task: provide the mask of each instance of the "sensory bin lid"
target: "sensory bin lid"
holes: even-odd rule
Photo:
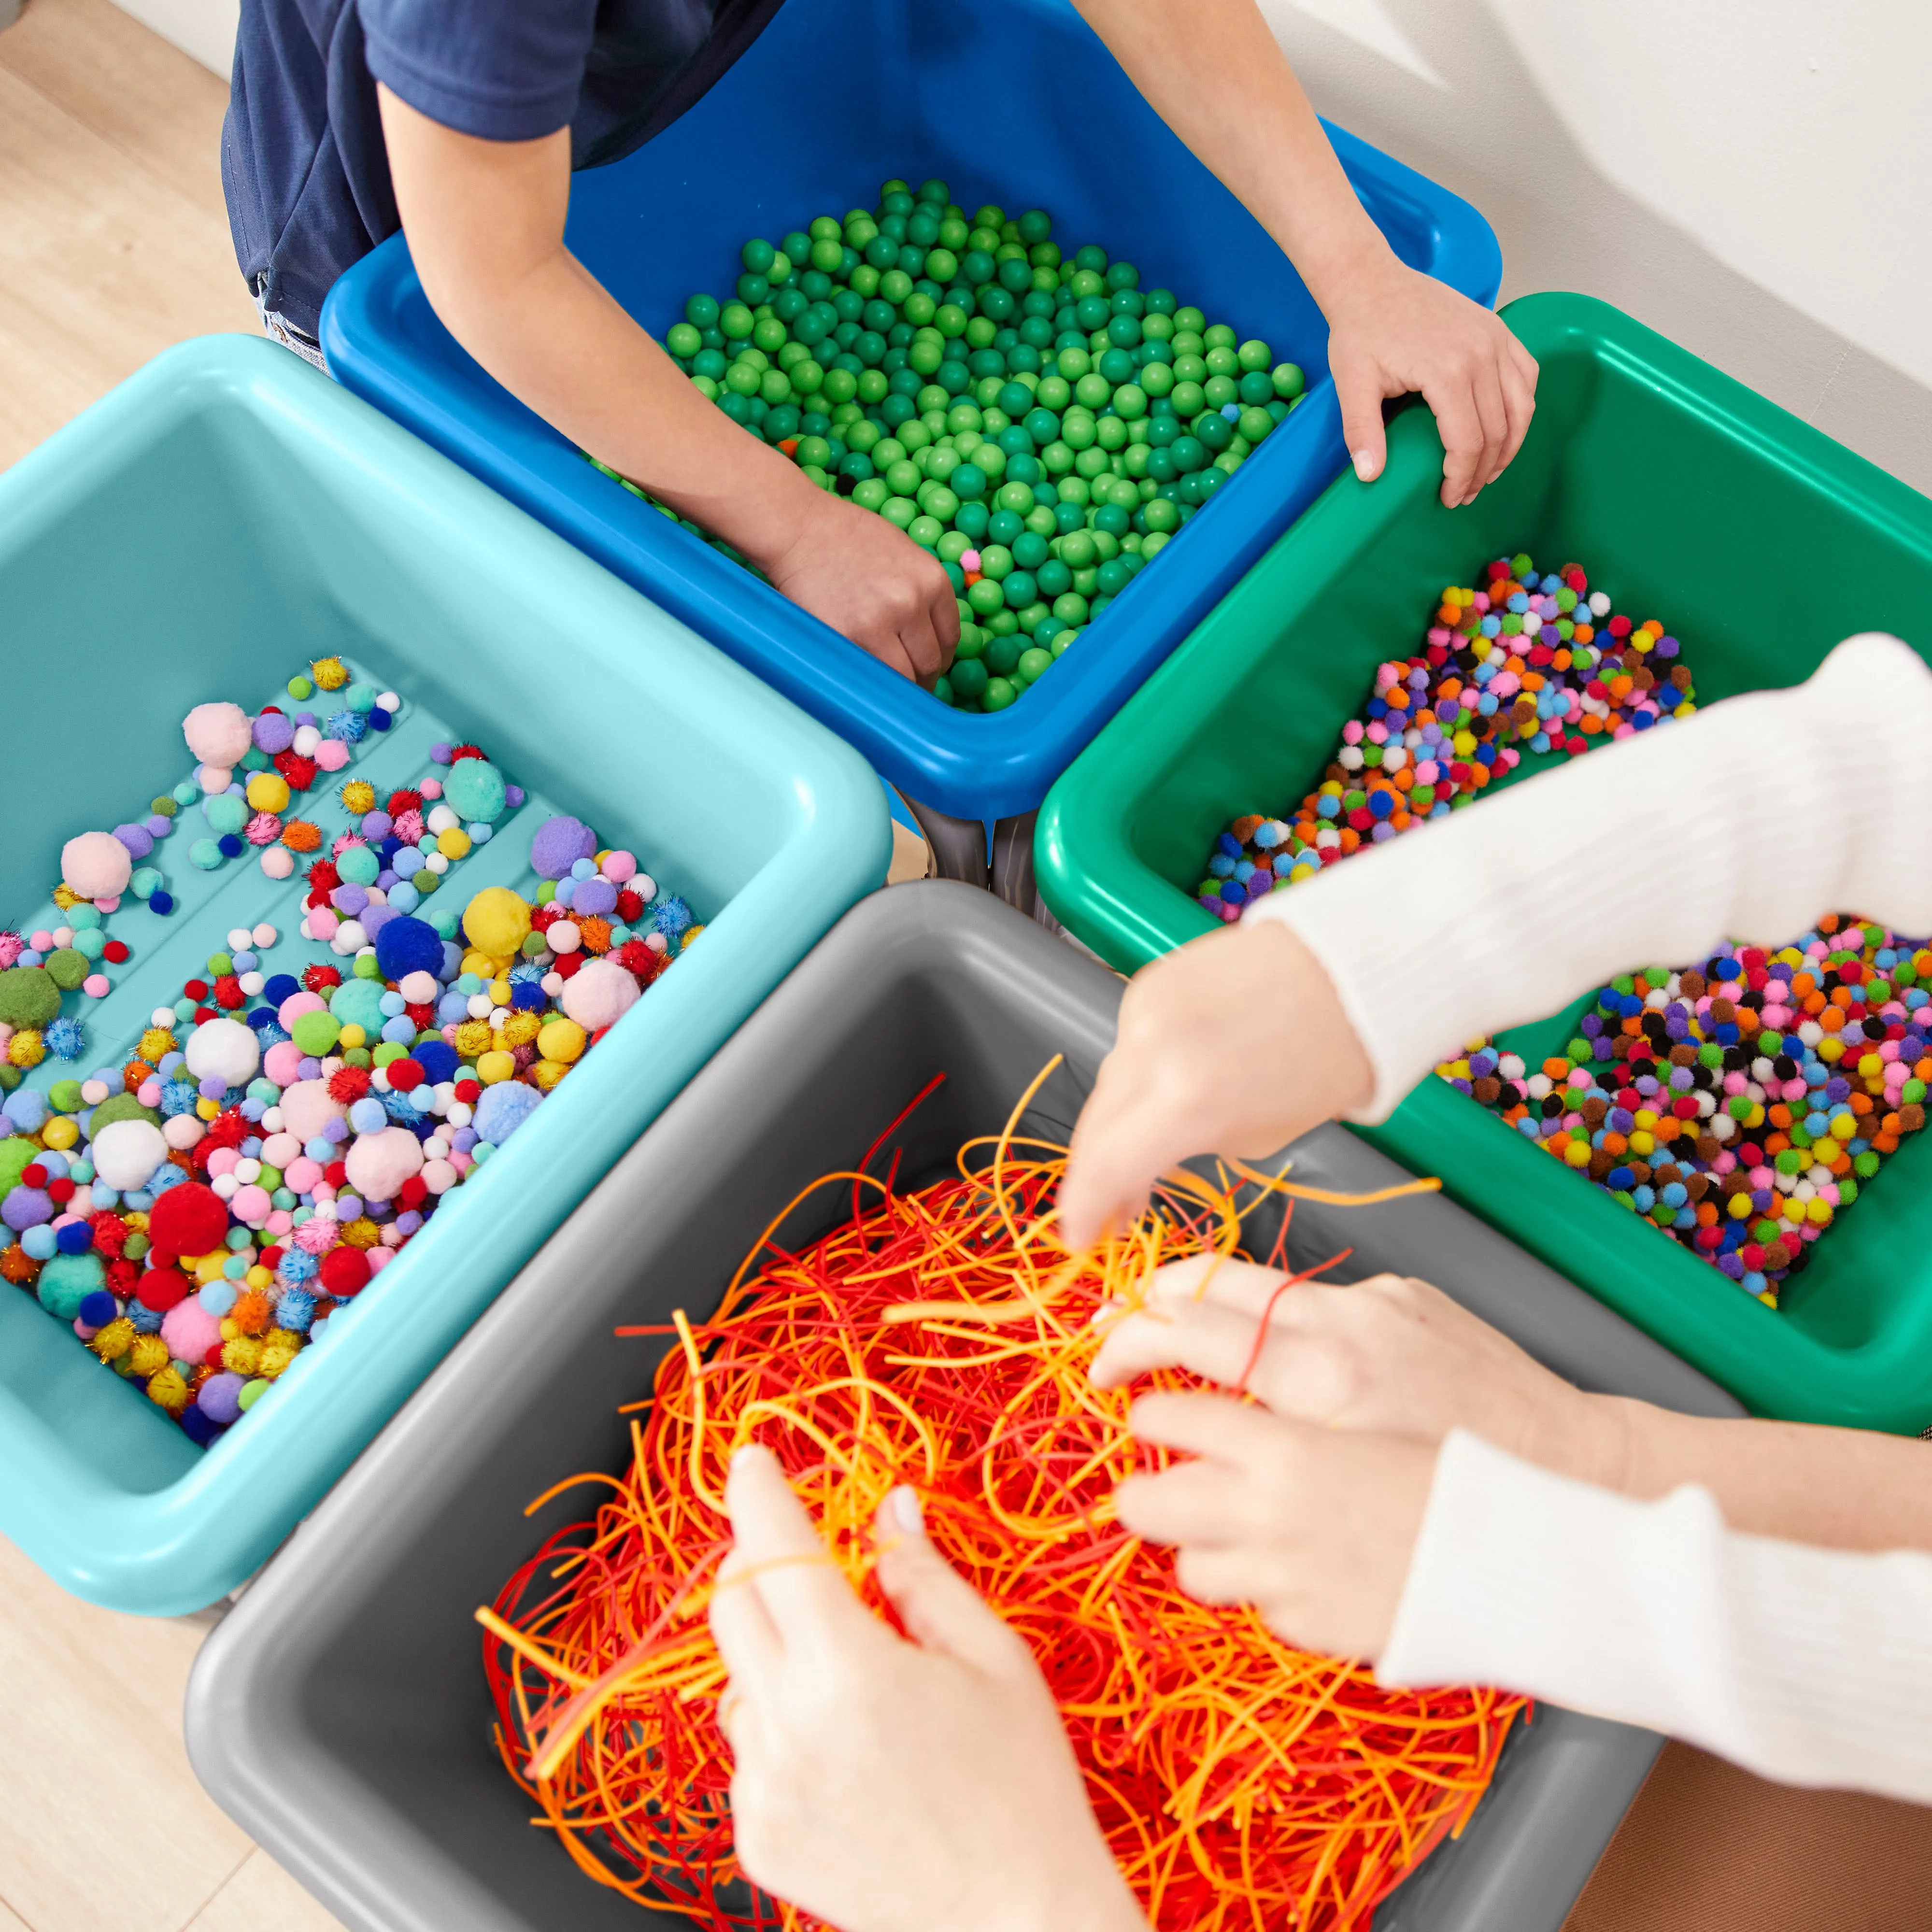
[[[636,154],[574,177],[567,240],[628,310],[660,331],[680,316],[686,296],[735,269],[734,244],[762,221],[779,235],[824,208],[842,212],[891,174],[946,178],[960,202],[1047,206],[1066,240],[1112,244],[1132,232],[1143,278],[1268,341],[1308,372],[1309,398],[1188,525],[1181,564],[1144,572],[1100,620],[1102,648],[1073,650],[1010,710],[988,718],[956,712],[936,702],[590,467],[571,444],[482,373],[430,311],[400,236],[392,238],[336,283],[322,314],[322,341],[332,371],[756,670],[856,746],[893,784],[933,808],[974,819],[1030,811],[1082,746],[1346,460],[1319,311],[1274,243],[1144,104],[1101,45],[1063,0],[983,0],[974,8],[914,6],[907,0],[792,0],[706,98]],[[1470,205],[1342,130],[1328,129],[1354,187],[1402,257],[1486,304],[1499,286],[1501,256],[1490,226]],[[1063,108],[1069,91],[1082,100],[1081,128],[1117,127],[1106,168],[1094,169]],[[802,109],[865,88],[867,113],[848,124]],[[970,137],[956,104],[998,76]],[[650,248],[636,246],[640,202],[650,207]]]

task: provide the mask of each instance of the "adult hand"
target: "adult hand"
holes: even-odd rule
[[[959,637],[958,606],[940,562],[886,519],[808,484],[801,494],[795,514],[772,548],[753,556],[776,589],[850,640],[910,679],[928,686],[950,665]]]
[[[1107,1850],[1050,1694],[1025,1644],[944,1561],[925,1535],[911,1491],[893,1491],[880,1511],[879,1579],[913,1640],[904,1641],[862,1604],[838,1570],[770,1450],[753,1447],[734,1458],[727,1495],[736,1541],[710,1609],[712,1629],[731,1676],[720,1714],[736,1760],[731,1796],[737,1852],[746,1874],[766,1891],[849,1932],[1147,1932],[1146,1923]]]
[[[1114,1492],[1119,1520],[1143,1539],[1176,1547],[1175,1579],[1188,1594],[1207,1604],[1250,1604],[1276,1634],[1300,1647],[1372,1661],[1387,1644],[1432,1482],[1437,1448],[1403,1436],[1335,1431],[1290,1420],[1229,1396],[1156,1393],[1133,1405],[1130,1426],[1138,1440],[1192,1456],[1158,1474],[1130,1477]]]
[[[1330,370],[1336,386],[1346,442],[1358,476],[1367,482],[1381,475],[1387,452],[1381,405],[1384,399],[1419,391],[1434,413],[1445,451],[1441,500],[1448,508],[1468,503],[1514,459],[1533,418],[1538,366],[1498,316],[1436,280],[1402,264],[1382,244],[1366,252],[1364,263],[1328,290]]]
[[[1121,1000],[1117,1036],[1076,1124],[1058,1203],[1062,1238],[1076,1252],[1090,1244],[1108,1226],[1122,1226],[1144,1206],[1152,1184],[1185,1157],[1210,1151],[1252,1159],[1271,1153],[1310,1128],[1366,1100],[1373,1088],[1371,1066],[1325,972],[1289,927],[1258,920],[1198,938],[1142,968]]]
[[[1433,1446],[1458,1426],[1530,1461],[1584,1479],[1618,1486],[1624,1454],[1628,1407],[1588,1396],[1543,1366],[1502,1334],[1428,1282],[1385,1274],[1345,1287],[1307,1282],[1286,1287],[1283,1272],[1239,1261],[1196,1257],[1158,1271],[1145,1310],[1124,1316],[1108,1334],[1090,1372],[1097,1386],[1120,1387],[1157,1368],[1181,1368],[1229,1389],[1241,1386],[1281,1418],[1332,1429],[1408,1436]]]

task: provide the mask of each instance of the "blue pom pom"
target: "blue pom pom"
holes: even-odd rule
[[[164,1317],[161,1311],[153,1310],[137,1300],[130,1301],[125,1312],[137,1334],[156,1334],[159,1332]]]
[[[406,1095],[392,1090],[370,1096],[379,1099],[391,1124],[414,1128],[422,1124],[424,1117]]]
[[[84,1048],[84,1036],[79,1022],[64,1016],[53,1021],[45,1030],[44,1038],[46,1049],[63,1061],[71,1061],[77,1058]]]
[[[348,744],[359,743],[365,736],[368,727],[364,714],[345,710],[331,715],[323,728],[326,735],[331,739]]]
[[[500,1147],[535,1111],[544,1096],[538,1090],[515,1081],[505,1081],[486,1087],[476,1104],[472,1124],[479,1139]]]
[[[262,1006],[251,1010],[245,1016],[247,1024],[258,1033],[277,1024],[274,1008]]]
[[[161,1110],[164,1116],[171,1118],[192,1112],[200,1096],[198,1088],[194,1082],[183,1080],[172,1080],[164,1084],[161,1093]]]
[[[293,975],[279,974],[268,978],[263,986],[262,998],[272,1006],[278,1008],[286,1000],[301,990],[300,982]]]
[[[514,1010],[532,1012],[540,1010],[547,1004],[547,998],[539,981],[530,981],[512,984],[511,1004]]]
[[[440,934],[426,921],[406,915],[385,922],[375,937],[377,966],[385,980],[399,980],[413,971],[423,971],[435,976],[443,963],[443,942]]]
[[[428,1082],[433,1085],[454,1078],[460,1060],[454,1049],[442,1040],[433,1040],[419,1043],[412,1049],[412,1056],[422,1069]]]
[[[217,1423],[195,1403],[191,1402],[182,1410],[178,1420],[182,1432],[199,1444],[206,1446],[222,1432],[221,1426]]]
[[[150,910],[158,915],[166,916],[174,910],[175,902],[171,895],[164,890],[157,890],[149,896],[146,902]]]
[[[116,1318],[120,1307],[114,1295],[104,1289],[96,1289],[83,1296],[76,1316],[83,1324],[98,1330]]]
[[[306,1333],[313,1319],[316,1304],[315,1296],[302,1288],[291,1287],[282,1292],[276,1303],[276,1318],[280,1326],[298,1334]]]
[[[391,728],[392,717],[390,712],[379,705],[373,708],[366,716],[366,722],[370,728],[382,733]]]
[[[286,1287],[297,1288],[316,1278],[320,1267],[318,1258],[298,1246],[291,1246],[284,1252],[278,1264],[276,1273]]]
[[[91,1225],[84,1220],[70,1223],[57,1230],[56,1241],[59,1252],[68,1255],[78,1255],[87,1252],[93,1245],[94,1234]]]
[[[651,918],[655,928],[668,938],[676,938],[694,923],[694,916],[686,902],[680,896],[674,895],[656,902],[651,909]]]
[[[239,856],[246,848],[243,839],[237,834],[228,833],[222,836],[218,842],[219,849],[224,856],[230,859]]]

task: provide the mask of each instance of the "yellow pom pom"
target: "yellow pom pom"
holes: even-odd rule
[[[366,1030],[360,1025],[352,1022],[343,1026],[338,1040],[338,1046],[345,1052],[364,1046],[368,1042]]]
[[[678,942],[680,952],[688,948],[705,929],[703,925],[694,925],[686,929]]]
[[[54,903],[63,910],[70,909],[74,904],[86,902],[84,897],[63,881],[55,887],[52,896]]]
[[[341,1228],[341,1240],[350,1246],[365,1250],[376,1245],[380,1238],[380,1228],[364,1215],[350,1222]]]
[[[510,1006],[512,997],[512,983],[506,976],[499,976],[493,980],[488,990],[492,1004],[498,1008]]]
[[[252,1336],[238,1336],[225,1342],[221,1353],[224,1368],[248,1378],[256,1373],[262,1350],[262,1342]]]
[[[332,691],[340,688],[349,682],[349,672],[339,657],[330,656],[313,662],[310,669],[314,682],[324,691]]]
[[[505,959],[472,950],[464,954],[460,970],[485,981],[494,980],[505,970]]]
[[[468,854],[471,848],[471,842],[468,834],[460,827],[451,827],[437,835],[437,849],[441,854],[452,861],[460,860]]]
[[[572,1069],[568,1064],[554,1060],[539,1060],[532,1065],[527,1076],[529,1081],[542,1091],[548,1092],[553,1090]]]
[[[486,1022],[468,1021],[458,1024],[452,1043],[459,1055],[466,1060],[472,1060],[488,1051],[492,1043],[492,1030]]]
[[[152,1375],[147,1385],[146,1393],[149,1400],[171,1414],[178,1414],[186,1406],[189,1393],[184,1380],[171,1364]]]
[[[167,1366],[170,1358],[167,1346],[158,1334],[144,1334],[136,1336],[125,1353],[132,1372],[142,1376],[152,1376]]]
[[[64,1152],[73,1148],[80,1139],[80,1130],[77,1123],[70,1118],[62,1116],[49,1120],[42,1130],[41,1138],[44,1145],[57,1151]]]
[[[7,1058],[16,1067],[31,1068],[40,1064],[45,1056],[45,1046],[39,1030],[29,1028],[15,1031],[7,1043]]]
[[[512,1048],[536,1041],[543,1024],[536,1013],[527,1012],[514,1012],[497,1030],[500,1043],[506,1047]]]
[[[516,953],[530,929],[531,908],[519,894],[504,886],[490,886],[478,892],[470,900],[464,914],[464,928],[474,950],[499,961]],[[496,977],[496,970],[493,966],[484,976]]]
[[[149,1028],[141,1036],[138,1049],[139,1058],[152,1066],[158,1065],[160,1059],[167,1054],[177,1050],[176,1040],[170,1030],[159,1028]]]
[[[264,1337],[257,1374],[264,1379],[274,1379],[289,1366],[302,1346],[302,1337],[285,1329],[274,1329]]]
[[[360,818],[375,809],[376,796],[374,786],[366,780],[355,779],[346,782],[340,789],[340,799],[344,808],[352,816]]]
[[[212,1122],[218,1118],[220,1111],[220,1104],[217,1100],[204,1096],[197,1100],[195,1108],[196,1117],[206,1122]]]
[[[476,1077],[484,1086],[497,1084],[513,1078],[516,1070],[514,1060],[509,1052],[494,1049],[478,1057],[476,1066]]]
[[[229,1255],[226,1248],[214,1250],[195,1259],[193,1263],[194,1274],[198,1283],[204,1285],[223,1277]]]
[[[247,1286],[257,1291],[266,1292],[272,1286],[274,1278],[272,1270],[258,1263],[248,1269],[244,1278]]]
[[[111,1362],[128,1352],[135,1338],[135,1330],[130,1320],[122,1316],[103,1327],[87,1344],[103,1362]]]
[[[268,770],[250,773],[245,787],[245,797],[253,810],[279,815],[286,809],[290,800],[290,789],[286,782],[277,770]]]
[[[584,1030],[574,1022],[567,1018],[554,1018],[543,1024],[538,1035],[538,1047],[543,1058],[568,1064],[580,1058],[587,1042]]]

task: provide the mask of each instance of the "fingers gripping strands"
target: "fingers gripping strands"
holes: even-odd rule
[[[732,1856],[729,1754],[716,1718],[724,1674],[704,1616],[730,1535],[722,1500],[731,1451],[753,1438],[772,1446],[826,1537],[830,1558],[883,1617],[871,1530],[881,1498],[902,1482],[917,1489],[937,1546],[1028,1640],[1052,1688],[1113,1852],[1157,1927],[1188,1930],[1360,1928],[1400,1876],[1474,1810],[1522,1701],[1483,1689],[1386,1691],[1365,1667],[1294,1650],[1246,1610],[1204,1608],[1175,1588],[1170,1559],[1120,1528],[1110,1499],[1124,1476],[1166,1460],[1129,1436],[1126,1394],[1091,1387],[1087,1369],[1111,1321],[1140,1304],[1156,1268],[1193,1255],[1238,1253],[1243,1208],[1294,1184],[1256,1175],[1216,1184],[1177,1173],[1135,1226],[1085,1255],[1066,1254],[1049,1218],[1065,1150],[1016,1132],[1042,1072],[1000,1135],[964,1147],[957,1178],[907,1192],[866,1168],[814,1184],[851,1190],[850,1216],[798,1253],[776,1246],[775,1220],[706,1324],[676,1317],[676,1338],[633,1424],[631,1468],[572,1478],[605,1489],[592,1520],[552,1538],[479,1616],[503,1759],[580,1867],[600,1882],[709,1927],[812,1924],[743,1884]]]

